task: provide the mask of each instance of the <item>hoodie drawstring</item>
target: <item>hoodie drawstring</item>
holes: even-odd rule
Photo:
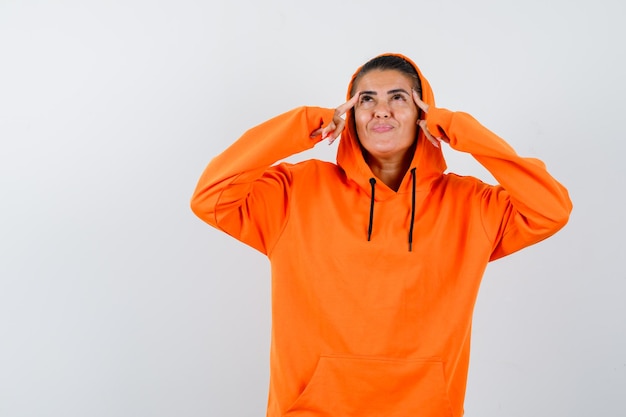
[[[368,236],[367,240],[370,241],[372,233],[373,225],[374,208],[375,198],[375,186],[376,182],[375,178],[370,178],[369,183],[370,181],[371,187],[371,193],[370,212],[369,217]]]
[[[409,232],[408,240],[409,246],[409,251],[413,251],[412,250],[413,230],[414,226],[415,211],[416,189],[416,168],[412,168],[411,171],[412,188],[411,205],[411,214]]]
[[[412,251],[413,231],[414,227],[415,213],[416,187],[416,168],[412,168],[411,171],[412,192],[411,199],[411,213],[409,230],[408,237],[409,251]],[[370,209],[369,218],[368,233],[367,240],[370,242],[373,228],[374,213],[375,197],[375,189],[376,179],[372,177],[369,181],[371,188],[371,194]]]

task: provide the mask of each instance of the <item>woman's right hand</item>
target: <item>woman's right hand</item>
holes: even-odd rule
[[[333,143],[338,138],[345,127],[345,120],[343,117],[347,112],[355,106],[358,100],[360,94],[358,91],[350,100],[337,107],[335,110],[332,121],[326,126],[318,129],[311,133],[311,138],[322,134],[322,140],[328,139],[329,145]]]

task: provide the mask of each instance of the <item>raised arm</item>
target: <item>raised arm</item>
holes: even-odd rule
[[[281,230],[287,211],[291,181],[290,171],[286,165],[274,165],[277,161],[311,148],[322,139],[321,135],[314,135],[321,127],[331,123],[335,110],[316,107],[300,107],[276,117],[249,130],[233,144],[209,163],[199,180],[191,201],[191,208],[196,215],[209,224],[223,231],[266,254]]]
[[[485,227],[495,238],[491,259],[497,259],[548,237],[560,230],[567,222],[573,207],[566,188],[550,175],[543,162],[537,159],[520,157],[505,141],[483,126],[469,114],[425,106],[426,120],[419,122],[421,127],[427,130],[431,142],[447,141],[453,149],[469,153],[491,173],[498,182],[498,186],[489,188],[482,197],[482,210]]]

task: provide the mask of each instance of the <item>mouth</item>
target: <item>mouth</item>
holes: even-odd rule
[[[392,130],[393,128],[393,126],[386,124],[376,124],[378,125],[374,125],[371,129],[373,132],[380,133],[384,133]]]

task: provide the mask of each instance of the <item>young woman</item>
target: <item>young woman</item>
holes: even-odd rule
[[[547,238],[565,225],[572,207],[566,189],[549,174],[539,160],[519,157],[511,147],[469,115],[436,107],[430,86],[411,59],[395,54],[382,54],[358,69],[348,87],[348,101],[335,109],[301,107],[274,118],[246,132],[238,141],[211,161],[199,181],[192,199],[192,209],[201,219],[267,255],[272,265],[272,332],[268,416],[462,416],[467,375],[472,314],[481,279],[488,262]],[[475,178],[444,173],[446,166],[440,147],[444,142],[457,151],[470,153],[493,174],[499,185],[488,185]],[[323,139],[333,142],[341,135],[336,164],[315,160],[292,164],[276,162],[312,147]]]

